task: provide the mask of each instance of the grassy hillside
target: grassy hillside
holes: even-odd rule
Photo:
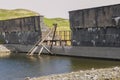
[[[24,9],[18,9],[10,10],[4,9],[0,9],[0,20],[4,20],[16,18],[25,17],[34,16],[38,16],[39,14],[33,11],[28,10]],[[53,28],[53,23],[57,23],[58,25],[58,30],[70,30],[69,25],[69,21],[67,19],[59,18],[44,18],[45,25],[46,25],[51,28],[52,26]]]
[[[23,9],[16,9],[12,10],[0,9],[0,20],[5,20],[15,18],[26,17],[31,16],[40,15],[37,13],[29,10]]]
[[[45,24],[49,27],[53,27],[53,23],[57,23],[59,28],[61,27],[62,28],[70,29],[68,28],[69,26],[69,20],[68,19],[58,18],[44,18],[44,20]]]
[[[44,18],[44,20],[45,24],[49,27],[53,27],[53,23],[57,23],[58,25],[58,29],[61,30],[70,30],[69,25],[69,20],[68,19],[58,18]]]

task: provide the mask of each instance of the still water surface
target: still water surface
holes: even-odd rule
[[[56,74],[70,72],[78,70],[84,70],[94,68],[104,68],[109,67],[120,66],[120,61],[113,61],[103,60],[87,59],[71,57],[64,57],[52,56],[48,56],[44,55],[43,57],[43,55],[38,57],[39,56],[33,56],[29,57],[31,56],[19,55],[10,55],[12,56],[0,57],[0,80],[22,80],[24,78],[29,76],[30,77],[35,77],[47,75],[52,74]]]

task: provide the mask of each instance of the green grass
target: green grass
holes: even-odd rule
[[[44,18],[44,21],[47,26],[51,28],[52,26],[53,28],[53,24],[56,23],[57,23],[58,27],[57,30],[70,30],[69,25],[69,20],[68,19],[58,18]]]
[[[60,26],[69,26],[68,20],[67,19],[59,18],[44,18],[44,22],[45,22],[47,26],[52,27],[54,23],[57,23],[59,27]]]
[[[23,9],[16,9],[12,10],[0,9],[0,20],[4,20],[16,18],[24,17],[35,16],[40,15],[37,13],[29,10]]]
[[[0,20],[5,20],[17,18],[25,17],[34,16],[38,16],[39,14],[33,11],[28,10],[24,9],[18,9],[10,10],[4,9],[0,9]],[[46,24],[49,28],[53,27],[53,24],[56,23],[58,24],[58,26],[57,30],[70,30],[69,25],[69,20],[68,19],[58,18],[45,18],[44,16],[44,20],[45,26]]]

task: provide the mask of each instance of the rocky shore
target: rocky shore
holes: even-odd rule
[[[1,57],[8,55],[10,55],[11,51],[4,46],[5,45],[0,45],[0,57],[3,56]]]
[[[87,70],[83,71],[82,70],[75,72],[61,74],[57,74],[53,75],[55,74],[47,76],[46,76],[35,78],[31,78],[31,79],[28,77],[24,80],[120,80],[120,67],[113,67],[115,68],[110,68],[100,69],[96,69],[92,68],[91,70]]]

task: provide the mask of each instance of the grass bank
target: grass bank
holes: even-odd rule
[[[50,28],[53,27],[53,23],[57,23],[58,27],[57,30],[62,31],[66,30],[70,30],[70,26],[69,28],[70,24],[69,26],[69,20],[68,19],[58,18],[44,18],[44,21],[46,25]]]
[[[4,20],[16,18],[26,17],[33,16],[38,16],[39,14],[33,11],[24,9],[18,9],[10,10],[4,9],[0,9],[0,20]]]

